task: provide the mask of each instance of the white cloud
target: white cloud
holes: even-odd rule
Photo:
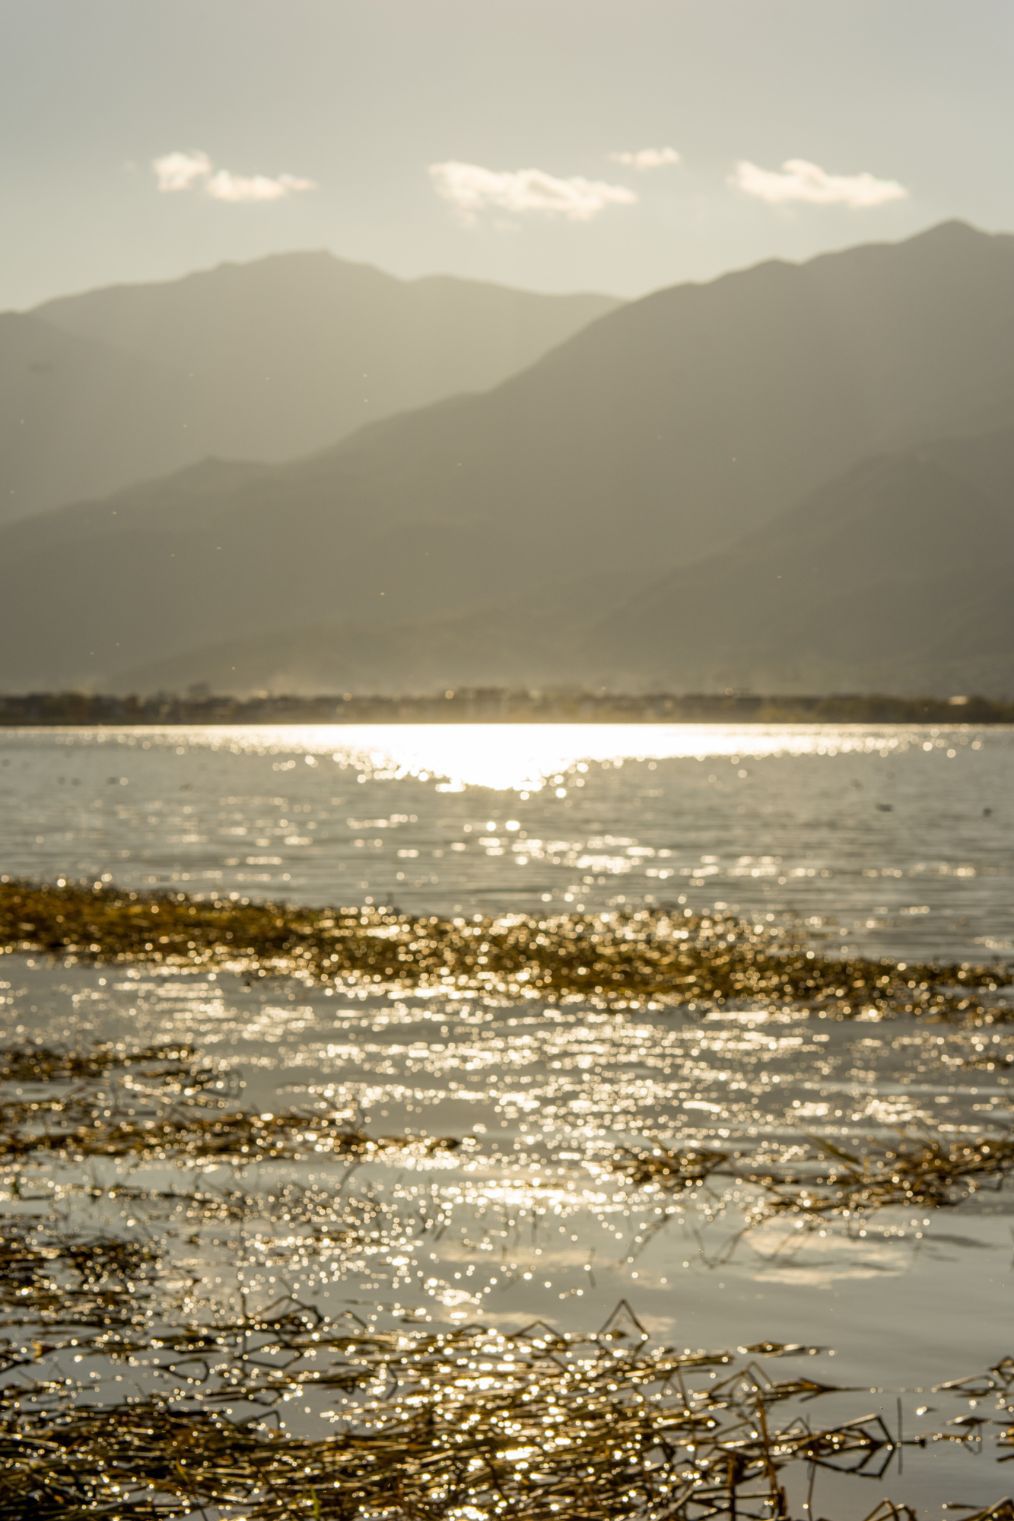
[[[835,175],[804,159],[788,159],[778,171],[764,169],[748,161],[740,161],[728,182],[747,194],[771,204],[798,202],[820,205],[844,205],[854,208],[868,208],[907,198],[910,192],[897,181],[878,178],[867,172],[849,175]]]
[[[208,180],[205,187],[208,195],[217,200],[236,203],[275,201],[292,194],[316,188],[313,180],[287,174],[271,177],[262,175],[246,176],[235,175],[226,170],[218,170]]]
[[[193,188],[198,182],[212,172],[212,164],[208,155],[200,150],[194,150],[189,152],[175,151],[154,159],[152,165],[160,192],[178,192]]]
[[[515,214],[532,213],[558,217],[577,222],[589,221],[610,205],[629,205],[639,200],[636,193],[626,187],[576,176],[561,178],[535,168],[512,171],[495,171],[478,165],[456,161],[448,161],[429,165],[431,180],[437,193],[451,204],[464,221],[472,223],[482,211],[493,208]]]
[[[678,164],[682,160],[679,152],[670,146],[658,148],[647,148],[631,151],[616,151],[608,155],[609,160],[640,172],[644,172],[667,166]]]
[[[316,188],[314,181],[289,174],[240,176],[224,169],[215,169],[210,157],[200,149],[187,152],[175,151],[154,159],[152,165],[159,192],[169,193],[201,189],[211,198],[229,203],[277,201],[291,194]]]

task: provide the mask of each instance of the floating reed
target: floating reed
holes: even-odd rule
[[[259,1521],[324,1518],[328,1521],[477,1521],[505,1517],[518,1521],[705,1521],[796,1521],[785,1488],[793,1473],[814,1477],[822,1468],[877,1477],[904,1444],[878,1414],[824,1424],[803,1416],[803,1406],[840,1391],[799,1374],[775,1376],[744,1352],[683,1352],[651,1346],[625,1306],[594,1336],[564,1336],[541,1322],[510,1336],[466,1328],[440,1335],[369,1334],[328,1322],[310,1307],[289,1300],[241,1321],[165,1331],[150,1355],[178,1379],[172,1396],[140,1392],[131,1400],[111,1403],[57,1381],[0,1390],[0,1521],[178,1518],[209,1512]],[[330,1393],[339,1429],[324,1438],[299,1437],[265,1419],[282,1401],[315,1388]],[[128,1334],[102,1342],[106,1354],[144,1370],[143,1356]],[[914,1511],[885,1501],[870,1513],[869,1521],[912,1520]],[[966,1521],[1009,1521],[1008,1500]],[[767,1359],[797,1356],[806,1349],[770,1345]]]
[[[145,1395],[123,1403],[81,1402],[72,1392],[40,1383],[0,1400],[0,1519],[182,1516],[213,1506],[255,1521],[307,1518],[516,1518],[520,1521],[610,1521],[622,1517],[751,1517],[788,1521],[783,1472],[792,1464],[860,1470],[897,1446],[878,1416],[822,1427],[794,1418],[779,1424],[770,1413],[781,1403],[830,1391],[799,1377],[777,1380],[733,1355],[653,1350],[615,1325],[594,1337],[564,1337],[541,1324],[511,1337],[463,1330],[440,1336],[352,1335],[327,1324],[308,1307],[291,1303],[263,1317],[161,1336],[157,1356],[190,1384],[170,1399]],[[346,1396],[337,1435],[305,1440],[219,1408],[225,1403],[260,1411],[312,1384]]]
[[[430,1152],[455,1149],[460,1143],[455,1137],[373,1137],[337,1116],[326,1112],[259,1112],[235,1106],[232,1076],[196,1060],[191,1047],[151,1047],[135,1051],[100,1045],[84,1052],[40,1046],[0,1047],[0,1082],[44,1092],[5,1101],[0,1109],[0,1164],[48,1156],[141,1158],[154,1155],[197,1160],[293,1160],[317,1155],[361,1159],[387,1151],[415,1147]],[[115,1071],[130,1072],[135,1081],[131,1091],[131,1114],[114,1105],[98,1081]]]
[[[816,1219],[837,1215],[863,1214],[894,1206],[929,1208],[953,1207],[984,1187],[1000,1187],[1014,1170],[1014,1130],[1001,1135],[953,1140],[911,1139],[894,1146],[869,1146],[859,1154],[826,1140],[814,1143],[814,1154],[793,1168],[757,1168],[743,1154],[727,1150],[684,1149],[659,1145],[641,1151],[623,1146],[612,1158],[612,1167],[639,1185],[652,1184],[675,1195],[713,1180],[752,1185],[761,1195],[750,1215],[752,1222],[782,1214],[798,1214]]]
[[[60,1235],[52,1228],[39,1228],[31,1220],[5,1219],[0,1240],[0,1308],[41,1324],[73,1322],[107,1327],[136,1320],[139,1312],[135,1297],[153,1280],[158,1258],[153,1244],[107,1236],[85,1240],[73,1235]]]

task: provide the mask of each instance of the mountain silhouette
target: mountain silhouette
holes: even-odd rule
[[[201,678],[226,650],[242,685],[302,684],[328,647],[345,686],[445,680],[544,677],[645,685],[864,683],[872,673],[885,688],[966,684],[962,673],[979,671],[994,686],[1013,665],[1004,607],[1014,466],[1004,429],[1014,411],[1014,240],[951,222],[900,244],[866,245],[794,265],[774,261],[701,285],[676,286],[609,312],[500,385],[381,420],[306,458],[275,466],[206,465],[111,498],[14,525],[0,536],[0,682],[11,685]],[[986,623],[972,615],[976,594],[990,603]],[[932,589],[938,616],[919,613]],[[35,618],[35,638],[13,640]]]
[[[0,316],[0,395],[4,404],[0,435],[0,522],[57,504],[103,494],[213,455],[274,461],[333,443],[363,423],[463,391],[490,387],[618,303],[596,295],[553,296],[443,277],[406,281],[321,251],[275,255],[245,264],[230,264],[163,283],[122,285],[49,301],[28,314]]]

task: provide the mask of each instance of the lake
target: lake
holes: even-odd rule
[[[802,918],[859,946],[942,956],[1014,951],[1014,730],[904,727],[518,725],[0,731],[0,808],[4,871],[36,877],[107,877],[127,885],[156,885],[326,903],[375,899],[409,910],[440,912],[555,909],[669,901]]]
[[[751,1222],[752,1185],[745,1181],[673,1191],[635,1182],[614,1160],[656,1146],[802,1158],[819,1142],[855,1152],[907,1138],[982,1137],[1011,1126],[1011,1024],[969,1027],[900,1017],[842,1020],[791,1007],[689,1009],[673,999],[615,1008],[571,996],[554,1005],[489,992],[369,987],[226,970],[65,964],[22,953],[0,961],[0,1017],[5,1042],[141,1047],[182,1041],[238,1077],[253,1108],[337,1112],[374,1134],[453,1138],[456,1146],[373,1154],[353,1164],[324,1155],[294,1161],[36,1160],[29,1174],[36,1207],[75,1226],[156,1233],[199,1312],[211,1317],[243,1296],[289,1294],[376,1331],[481,1327],[509,1334],[539,1320],[563,1332],[594,1332],[623,1304],[652,1343],[740,1349],[769,1341],[807,1345],[802,1372],[847,1390],[830,1398],[842,1419],[872,1410],[927,1435],[969,1412],[933,1386],[986,1369],[1014,1350],[1011,1268],[1014,1190],[985,1188],[953,1210],[903,1206],[812,1223],[775,1216]],[[673,904],[787,928],[828,954],[1005,962],[1014,954],[1014,731],[1004,727],[410,726],[0,731],[0,872],[37,879],[80,879],[323,905],[377,902],[412,913],[544,915]],[[887,1494],[938,1515],[944,1498],[984,1506],[1011,1492],[1012,1480],[971,1442],[938,1442],[864,1478],[811,1472],[813,1513],[854,1521]],[[166,1200],[181,1180],[253,1201],[241,1223],[201,1218]],[[125,1174],[160,1204],[116,1198]]]

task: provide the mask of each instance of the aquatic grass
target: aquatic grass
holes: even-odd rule
[[[163,1081],[173,1072],[186,1074],[188,1086],[205,1086],[219,1077],[212,1069],[196,1064],[194,1047],[183,1044],[152,1046],[134,1050],[107,1043],[98,1043],[86,1048],[71,1049],[51,1047],[38,1043],[0,1047],[0,1083],[46,1083],[95,1079],[115,1071],[136,1067],[144,1075],[156,1074]]]
[[[263,1114],[242,1109],[206,1117],[168,1117],[157,1120],[111,1120],[99,1117],[63,1128],[43,1130],[27,1128],[0,1129],[0,1162],[54,1153],[73,1158],[94,1157],[136,1158],[153,1155],[195,1159],[295,1160],[324,1155],[361,1159],[387,1151],[418,1146],[429,1152],[452,1149],[460,1143],[453,1137],[420,1138],[399,1136],[374,1137],[336,1118],[295,1113]]]
[[[371,1136],[339,1115],[321,1110],[262,1112],[237,1106],[235,1074],[198,1061],[189,1046],[148,1047],[137,1051],[105,1045],[79,1050],[27,1045],[0,1048],[0,1084],[44,1091],[25,1097],[5,1097],[0,1109],[0,1164],[57,1155],[65,1158],[108,1157],[137,1159],[154,1156],[203,1161],[297,1160],[319,1155],[361,1160],[389,1151],[413,1148],[429,1153],[454,1149],[461,1143],[453,1137]],[[124,1113],[124,1095],[112,1095],[99,1081],[114,1072],[129,1073],[136,1079],[129,1093],[130,1112]]]
[[[985,1187],[1000,1188],[1014,1171],[1014,1129],[998,1135],[960,1138],[950,1141],[912,1137],[890,1146],[865,1143],[863,1151],[851,1151],[828,1139],[813,1141],[811,1155],[789,1167],[757,1167],[745,1155],[729,1150],[686,1149],[657,1144],[649,1148],[620,1147],[613,1156],[611,1166],[638,1185],[654,1185],[667,1193],[678,1194],[712,1180],[751,1185],[761,1196],[748,1213],[750,1223],[789,1213],[816,1221],[827,1217],[865,1214],[895,1206],[930,1208],[954,1207]]]
[[[196,1507],[234,1507],[251,1521],[320,1516],[342,1521],[387,1517],[426,1521],[510,1516],[522,1521],[609,1521],[624,1516],[788,1518],[782,1473],[791,1463],[859,1469],[896,1448],[896,1440],[878,1416],[818,1427],[795,1417],[779,1424],[768,1414],[781,1402],[828,1393],[828,1387],[797,1378],[776,1380],[735,1354],[652,1349],[618,1323],[591,1337],[564,1336],[541,1324],[510,1337],[468,1329],[423,1337],[352,1335],[325,1322],[308,1307],[289,1303],[266,1316],[169,1337],[170,1349],[185,1359],[192,1388],[168,1399],[145,1395],[131,1402],[85,1404],[45,1385],[20,1389],[16,1401],[0,1399],[0,1519],[11,1521],[28,1497],[38,1517],[128,1515],[186,1516]],[[340,1409],[341,1432],[322,1439],[299,1438],[253,1418],[215,1409],[218,1382],[232,1405],[252,1407],[255,1415],[313,1380],[351,1397]],[[319,1364],[323,1352],[333,1364],[318,1373],[300,1366],[307,1353]]]
[[[324,1517],[329,1521],[514,1521],[706,1521],[790,1521],[789,1484],[827,1469],[877,1480],[904,1447],[933,1445],[937,1436],[904,1437],[876,1413],[823,1422],[806,1413],[815,1402],[847,1392],[781,1365],[813,1350],[770,1343],[759,1363],[751,1350],[685,1351],[655,1345],[622,1303],[601,1331],[588,1335],[562,1334],[541,1321],[510,1335],[473,1327],[422,1335],[368,1332],[326,1319],[309,1305],[290,1299],[234,1321],[160,1333],[154,1356],[178,1378],[172,1395],[144,1392],[113,1404],[53,1380],[0,1388],[0,1521],[21,1521],[27,1501],[41,1521],[187,1516],[208,1510],[258,1521]],[[338,1430],[321,1438],[295,1434],[270,1416],[312,1387],[330,1393]],[[869,1512],[868,1521],[915,1517],[913,1510],[886,1500]],[[1007,1500],[968,1517],[967,1521],[1005,1521]],[[127,1339],[119,1350],[139,1368],[137,1351]]]
[[[657,1145],[648,1150],[622,1146],[618,1148],[612,1159],[613,1170],[627,1175],[636,1185],[657,1184],[674,1193],[679,1193],[702,1184],[713,1176],[732,1178],[736,1175],[731,1163],[732,1153],[727,1150],[700,1148],[680,1148]]]
[[[200,1315],[187,1291],[177,1302],[151,1294],[160,1277],[157,1243],[58,1232],[50,1220],[17,1218],[7,1220],[0,1263],[9,1285],[0,1338],[0,1521],[183,1521],[200,1513],[258,1521],[520,1521],[792,1521],[789,1494],[826,1469],[878,1479],[904,1446],[968,1438],[964,1429],[905,1439],[877,1413],[819,1421],[810,1414],[825,1400],[850,1393],[811,1375],[805,1361],[815,1349],[773,1342],[719,1351],[657,1346],[625,1303],[592,1335],[562,1333],[541,1321],[513,1334],[473,1325],[443,1332],[371,1331],[351,1313],[333,1318],[295,1297]],[[0,1053],[0,1069],[31,1085],[47,1081],[58,1102],[106,1104],[110,1072],[146,1072],[150,1086],[132,1093],[132,1103],[178,1105],[197,1148],[208,1138],[199,1120],[230,1129],[232,1094],[186,1047],[70,1051],[19,1046]],[[1005,1358],[980,1378],[953,1381],[951,1397],[1009,1405],[1014,1365]],[[681,1171],[695,1182],[728,1163],[726,1152],[685,1152]],[[327,1434],[294,1431],[289,1413],[307,1400]],[[975,1435],[1005,1454],[1010,1415]],[[914,1512],[887,1500],[871,1513],[871,1521],[912,1520]],[[129,1369],[129,1397],[110,1398],[110,1375]],[[1009,1521],[1002,1505],[977,1512],[978,1521]],[[144,1190],[130,1189],[132,1215]],[[285,1127],[269,1142],[290,1143]],[[191,1087],[191,1071],[211,1076]]]
[[[0,1308],[41,1324],[74,1323],[105,1326],[136,1321],[140,1313],[136,1297],[152,1283],[159,1255],[151,1242],[108,1236],[84,1238],[74,1234],[59,1234],[54,1227],[8,1217],[4,1220],[0,1244]]]
[[[122,890],[99,884],[39,884],[0,880],[0,951],[34,951],[93,962],[130,961],[193,967],[210,966],[408,987],[444,986],[552,1001],[576,995],[609,1003],[660,1000],[705,1007],[741,1002],[768,1007],[800,1006],[845,1017],[917,1015],[951,1019],[1009,1019],[1013,1008],[993,995],[1012,984],[1011,968],[957,963],[911,963],[824,954],[773,928],[722,915],[648,909],[595,915],[472,917],[409,916],[379,907],[315,909],[277,903]]]
[[[853,1153],[824,1140],[820,1148],[831,1160],[831,1167],[823,1172],[761,1182],[766,1191],[765,1209],[768,1213],[801,1212],[813,1216],[842,1213],[863,1213],[895,1206],[930,1208],[954,1207],[985,1187],[1000,1187],[1014,1170],[1014,1130],[1001,1135],[943,1141],[936,1139],[907,1139],[896,1145]]]

